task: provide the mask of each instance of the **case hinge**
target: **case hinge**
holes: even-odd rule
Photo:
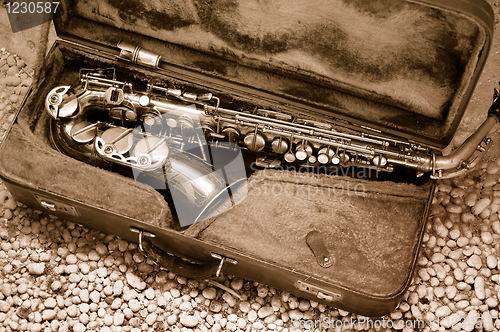
[[[134,45],[130,43],[124,41],[120,41],[117,45],[118,48],[120,48],[120,53],[118,59],[129,61],[135,64],[138,64],[154,68],[158,68],[159,64],[161,60],[161,56],[150,51],[142,49],[142,47]]]

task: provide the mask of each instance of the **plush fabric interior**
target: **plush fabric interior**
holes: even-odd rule
[[[186,47],[220,57],[225,60],[197,56],[184,58],[164,52],[164,60],[199,70],[206,70],[217,76],[311,103],[332,112],[356,118],[402,132],[408,132],[438,140],[449,140],[458,123],[472,88],[471,81],[477,68],[478,60],[486,40],[485,28],[472,19],[458,13],[410,2],[381,0],[366,2],[354,0],[295,0],[291,1],[223,0],[216,1],[196,0],[187,1],[165,0],[147,1],[83,0],[76,1],[72,13],[77,19],[66,19],[63,29],[69,33],[115,46],[113,27]],[[151,44],[143,37],[137,39],[139,43],[161,53],[165,49],[161,42]],[[262,75],[259,80],[252,77],[251,68],[266,70],[270,76]],[[101,34],[102,27],[96,27],[94,22],[100,22],[111,34]]]
[[[2,146],[2,158],[0,158],[0,167],[2,174],[14,181],[47,191],[56,193],[77,201],[160,227],[171,228],[173,224],[173,219],[168,205],[160,194],[152,189],[146,189],[138,187],[134,180],[115,173],[94,167],[66,156],[56,151],[49,145],[48,132],[49,117],[44,110],[44,101],[47,94],[54,86],[78,82],[78,70],[67,62],[60,50],[56,49],[49,58],[43,75],[44,79],[33,91],[22,109],[10,133]]]
[[[332,283],[368,294],[383,296],[395,295],[402,290],[408,281],[423,230],[425,205],[430,193],[430,186],[418,186],[390,182],[364,181],[324,175],[315,176],[285,171],[266,170],[254,174],[249,181],[248,197],[235,208],[213,219],[194,226],[201,240],[228,247],[268,262]],[[319,231],[334,262],[330,268],[321,268],[305,240],[307,234],[314,230]]]

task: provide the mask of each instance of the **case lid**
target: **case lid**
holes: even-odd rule
[[[453,137],[488,54],[493,28],[494,16],[491,7],[483,0],[460,0],[456,1],[434,0],[407,1],[401,0],[216,0],[150,0],[146,1],[120,0],[67,0],[54,20],[59,35],[83,43],[113,47],[123,39],[160,54],[163,60],[179,68],[207,74],[231,87],[254,88],[276,98],[285,107],[302,108],[322,116],[333,117],[362,125],[438,148],[445,147]]]

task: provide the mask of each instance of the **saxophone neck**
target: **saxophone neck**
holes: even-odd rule
[[[499,121],[500,117],[500,98],[497,97],[489,109],[487,118],[477,130],[458,148],[450,154],[446,156],[435,156],[430,165],[432,173],[431,177],[438,179],[455,177],[464,173],[475,166],[490,147],[491,139],[486,136]]]

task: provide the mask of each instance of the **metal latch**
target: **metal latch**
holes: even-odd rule
[[[161,60],[161,56],[150,51],[142,49],[142,47],[134,45],[130,43],[124,41],[120,41],[117,45],[118,48],[120,48],[120,53],[118,57],[119,59],[132,62],[132,63],[154,68],[158,68]]]
[[[218,277],[222,276],[222,269],[225,262],[235,265],[239,262],[238,261],[218,254],[212,252],[211,255],[214,258],[220,260],[220,262],[216,273],[216,277]]]
[[[37,201],[44,210],[47,210],[53,212],[60,212],[72,215],[73,216],[79,216],[79,214],[76,208],[68,204],[57,201],[52,198],[45,197],[37,194],[34,194],[34,196]]]
[[[143,248],[143,237],[155,238],[156,236],[156,234],[137,228],[133,226],[130,226],[130,231],[134,233],[138,233],[139,235],[138,242],[139,250],[144,254],[147,256],[144,249]]]
[[[296,288],[301,291],[314,295],[319,299],[330,302],[338,302],[342,299],[342,295],[337,293],[334,293],[313,285],[300,280],[298,280],[295,285]]]

